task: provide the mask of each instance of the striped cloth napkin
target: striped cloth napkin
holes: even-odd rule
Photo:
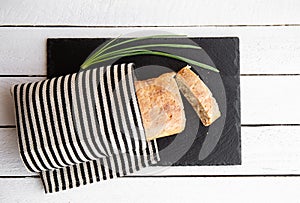
[[[159,158],[157,145],[155,140],[147,142],[135,92],[134,82],[133,63],[96,68],[77,73],[37,82],[14,85],[11,90],[14,99],[19,147],[21,157],[27,169],[32,172],[39,172],[46,192],[51,193],[87,184],[127,175],[158,162]]]

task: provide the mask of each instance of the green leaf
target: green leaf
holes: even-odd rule
[[[141,37],[134,38],[120,42],[111,46],[107,47],[103,52],[104,52],[112,48],[125,44],[136,41],[143,40],[151,39],[160,38],[164,38],[177,37],[181,37],[179,36],[183,37],[187,35],[177,35],[167,34],[165,35],[156,35]]]
[[[163,35],[157,35],[141,37],[134,38],[120,42],[116,44],[109,46],[108,45],[111,44],[116,41],[116,40],[120,38],[118,37],[112,40],[106,44],[107,46],[103,47],[99,50],[97,51],[90,57],[81,65],[81,69],[83,67],[87,67],[87,64],[94,58],[98,56],[102,53],[103,53],[108,50],[115,47],[132,42],[142,40],[153,39],[158,38],[162,38],[179,37],[184,37],[187,35],[179,35],[169,34],[165,34]]]
[[[112,56],[116,54],[121,54],[123,51],[132,50],[145,48],[158,47],[175,48],[192,49],[203,49],[200,47],[192,45],[180,44],[150,44],[148,45],[143,45],[135,46],[118,50],[107,53],[96,57],[92,60],[97,60],[102,59],[106,57]]]
[[[109,45],[116,41],[119,37],[118,37],[116,38],[115,38],[111,40],[107,43],[94,54],[86,60],[83,64],[83,66],[86,62],[87,63],[92,60],[98,56],[102,53],[103,53],[103,49],[104,51],[108,46],[109,48]]]
[[[219,70],[211,66],[195,61],[194,60],[179,56],[163,52],[154,51],[144,50],[138,50],[140,51],[124,53],[110,57],[99,60],[92,63],[90,65],[96,64],[100,62],[102,62],[113,59],[127,56],[142,55],[155,55],[167,57],[176,59],[182,61],[186,62],[189,64],[195,65],[200,67],[206,69],[216,72],[219,72]]]
[[[127,56],[144,55],[157,55],[176,59],[187,63],[193,65],[198,66],[202,68],[217,72],[219,72],[218,69],[203,63],[194,60],[168,53],[164,52],[149,50],[147,48],[159,47],[180,48],[187,49],[185,48],[192,49],[201,49],[201,47],[185,44],[147,44],[129,47],[109,52],[107,51],[115,47],[132,42],[142,40],[158,38],[164,38],[175,37],[186,36],[184,35],[154,35],[152,36],[148,36],[129,39],[115,44],[113,44],[118,38],[116,38],[110,41],[97,51],[84,62],[81,66],[82,69],[85,69],[92,65],[113,59]]]

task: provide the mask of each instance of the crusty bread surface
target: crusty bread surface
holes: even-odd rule
[[[183,131],[185,127],[186,120],[182,101],[178,87],[174,77],[177,73],[172,72],[170,73],[166,73],[156,78],[140,81],[135,81],[136,93],[144,127],[146,135],[147,140],[152,140],[158,138],[167,136],[179,133]]]
[[[190,66],[186,66],[179,71],[176,75],[176,79],[178,86],[180,90],[192,106],[196,112],[204,126],[209,126],[217,119],[221,116],[218,105],[210,90],[199,77],[192,71]]]

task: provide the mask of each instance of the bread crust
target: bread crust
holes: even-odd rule
[[[200,78],[192,71],[190,66],[186,66],[179,71],[176,75],[176,80],[179,88],[183,94],[185,96],[196,112],[204,126],[209,126],[217,119],[221,116],[218,105],[210,90]]]
[[[144,128],[146,133],[147,140],[152,140],[158,138],[167,136],[179,133],[183,131],[185,127],[186,120],[182,101],[178,87],[174,77],[177,73],[172,72],[170,73],[166,73],[156,78],[140,81],[135,82],[136,93],[143,123]]]

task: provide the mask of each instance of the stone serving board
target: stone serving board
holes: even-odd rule
[[[183,98],[187,121],[185,130],[181,133],[173,136],[157,139],[160,152],[161,160],[158,165],[188,166],[199,165],[237,165],[241,164],[241,154],[240,97],[239,39],[234,37],[224,37],[220,38],[196,38],[158,39],[146,41],[146,43],[181,43],[198,45],[203,49],[199,50],[193,50],[189,49],[179,50],[159,48],[159,51],[163,51],[175,54],[199,61],[216,67],[221,72],[217,73],[196,67],[192,68],[210,88],[219,105],[222,115],[218,120],[209,127],[204,127],[195,113],[187,101]],[[59,39],[47,39],[47,77],[50,78],[80,71],[80,66],[89,55],[100,45],[109,39],[105,38],[59,38]],[[141,56],[124,57],[117,60],[104,62],[101,66],[132,62],[136,64],[135,74],[138,80],[156,77],[165,72],[177,71],[186,65],[184,62],[169,58],[158,56],[145,55]]]

